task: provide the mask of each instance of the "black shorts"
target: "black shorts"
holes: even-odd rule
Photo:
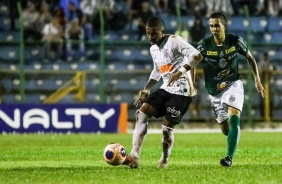
[[[192,101],[193,97],[184,96],[172,94],[162,89],[158,89],[158,90],[150,94],[143,102],[147,103],[154,107],[156,109],[157,113],[154,117],[158,118],[161,117],[165,117],[165,119],[176,124],[180,123],[183,116],[187,111]]]

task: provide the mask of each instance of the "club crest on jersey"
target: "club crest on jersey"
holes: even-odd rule
[[[221,57],[225,56],[224,55],[223,51],[221,51],[219,56]]]
[[[223,58],[221,59],[220,59],[218,64],[220,68],[225,68],[227,65],[227,63],[225,59]]]
[[[168,58],[169,56],[168,49],[164,49],[163,54],[164,58]]]
[[[231,103],[235,101],[235,99],[236,99],[234,95],[231,95],[229,98],[229,102],[231,102]]]

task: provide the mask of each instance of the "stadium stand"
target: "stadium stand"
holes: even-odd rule
[[[60,87],[72,77],[76,71],[84,71],[87,73],[86,84],[86,103],[94,103],[100,101],[99,90],[101,83],[99,76],[99,69],[105,69],[105,92],[107,96],[106,103],[116,103],[127,102],[129,105],[129,119],[134,119],[136,109],[132,105],[137,96],[138,90],[143,88],[149,76],[152,66],[151,57],[149,51],[149,43],[136,44],[132,45],[126,43],[126,41],[136,41],[137,37],[138,23],[136,19],[131,24],[127,24],[123,30],[115,31],[107,30],[104,38],[105,42],[105,61],[104,66],[101,66],[99,61],[100,53],[98,42],[100,36],[96,33],[86,46],[86,54],[82,56],[61,58],[51,60],[45,59],[44,47],[40,44],[25,44],[24,57],[25,80],[26,102],[39,104],[50,94]],[[246,18],[241,16],[236,16],[230,18],[228,30],[246,38],[250,26],[251,30],[254,56],[258,58],[263,51],[267,50],[271,51],[270,59],[277,64],[278,69],[281,68],[282,54],[281,44],[282,32],[282,22],[281,17],[265,17],[263,16],[251,17],[250,24]],[[10,20],[5,9],[0,8],[0,41],[3,46],[0,48],[0,66],[1,72],[5,71],[0,78],[4,93],[1,100],[5,103],[21,103],[21,98],[19,94],[20,84],[19,76],[17,72],[20,68],[19,62],[20,54],[19,45],[20,35],[20,31],[10,31]],[[200,87],[197,102],[200,103],[201,109],[197,120],[208,121],[213,117],[209,98],[203,87],[202,75],[199,84]],[[275,92],[271,97],[274,109],[272,118],[281,119],[282,99],[281,79],[277,78],[273,78],[272,86],[275,86]],[[167,33],[174,33],[177,27],[178,20],[176,16],[165,13],[159,15],[165,21]],[[260,118],[258,96],[255,91],[255,87],[252,83],[252,89],[255,95],[252,96],[253,114],[256,118]],[[79,103],[73,98],[73,94],[69,94],[58,103]],[[193,24],[194,16],[183,16],[181,20],[185,21],[189,29]],[[242,59],[239,63],[240,69],[246,69],[248,64]],[[246,80],[246,74],[243,74],[245,90],[249,86]],[[189,116],[193,114],[189,111],[187,116],[183,119],[189,121]],[[19,21],[16,19],[16,25],[19,29]],[[273,46],[265,45],[267,44],[279,44]],[[243,117],[247,116],[244,111]]]

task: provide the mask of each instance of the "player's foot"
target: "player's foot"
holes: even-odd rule
[[[162,168],[167,168],[168,166],[168,159],[163,159],[161,156],[161,160],[160,158],[158,165],[157,164],[157,168],[161,169]]]
[[[126,158],[124,162],[121,164],[126,165],[127,165],[132,168],[138,168],[139,159],[134,157],[133,155],[129,154],[125,156],[127,157]]]
[[[226,157],[220,160],[220,163],[222,166],[229,167],[232,165],[232,158],[230,156],[226,156]]]

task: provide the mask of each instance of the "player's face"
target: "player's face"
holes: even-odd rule
[[[150,27],[146,26],[146,33],[147,37],[151,44],[158,44],[160,42],[164,35],[164,29],[161,27]]]
[[[220,37],[225,34],[225,31],[226,25],[222,23],[220,19],[218,18],[212,18],[209,20],[209,24],[210,30],[213,36],[218,37]]]

